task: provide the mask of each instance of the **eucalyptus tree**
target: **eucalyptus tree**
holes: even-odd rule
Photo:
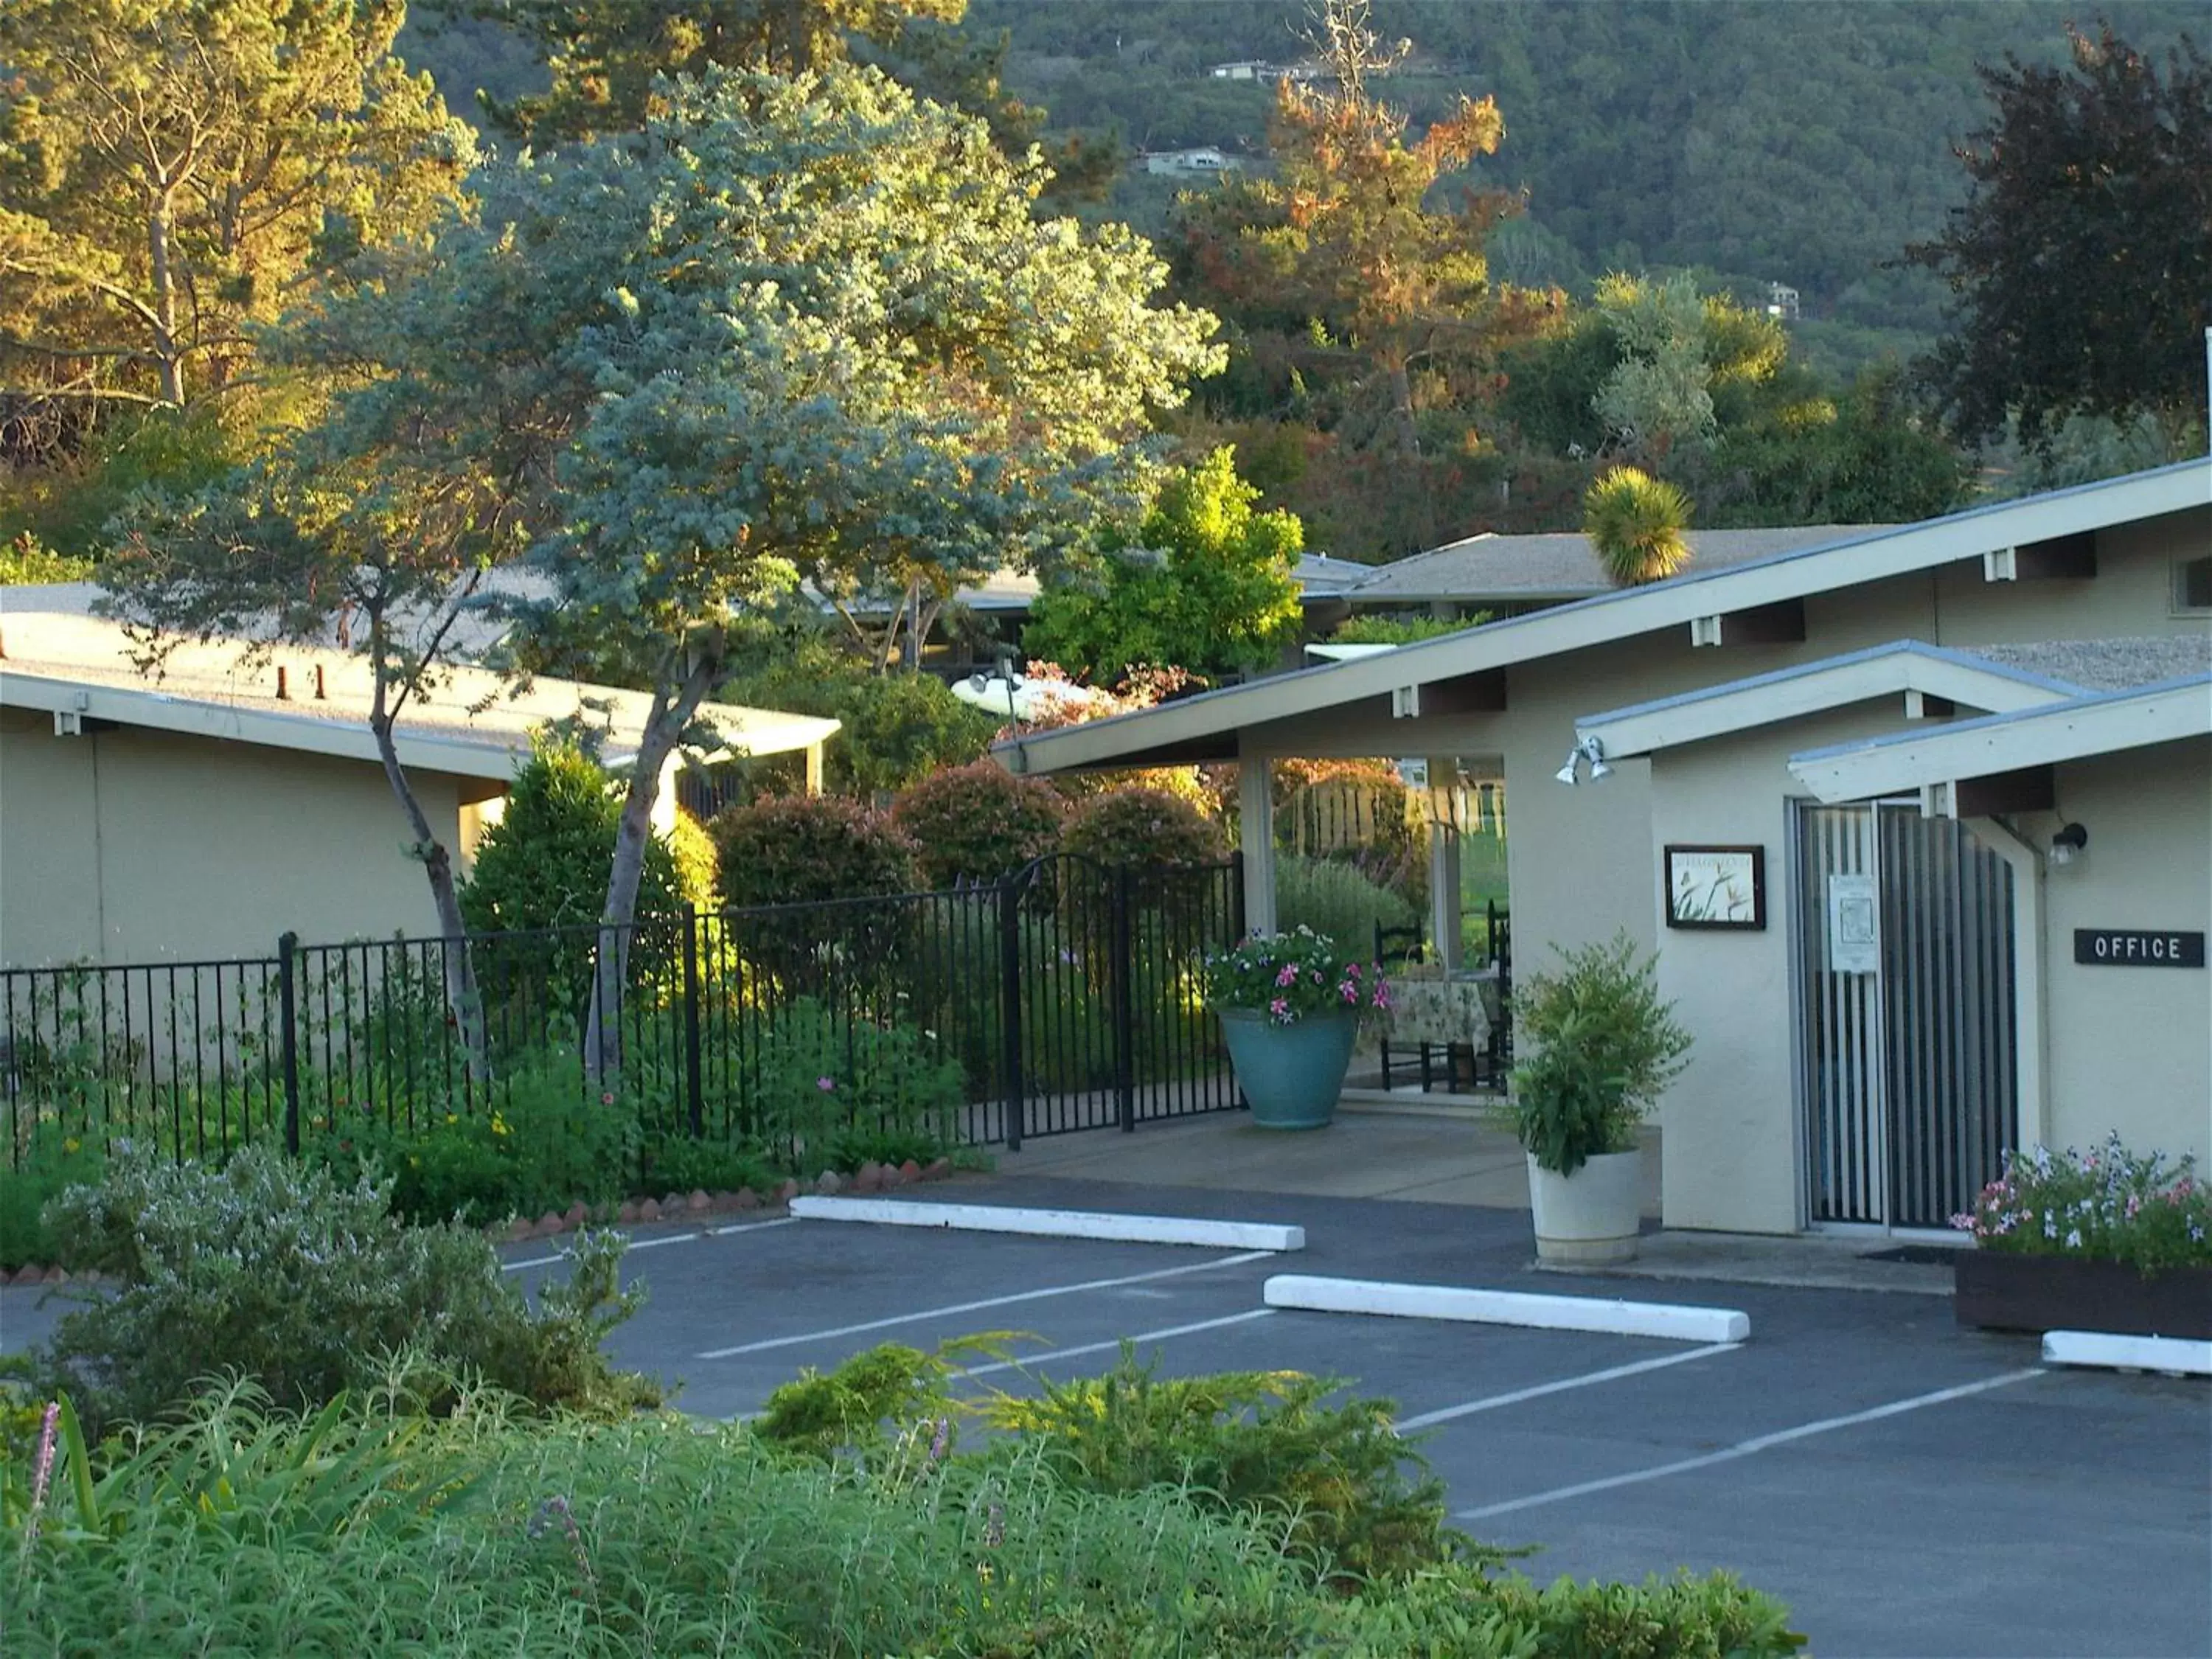
[[[477,514],[482,556],[528,564],[543,596],[507,600],[519,650],[554,660],[576,641],[632,665],[652,700],[630,773],[608,887],[590,1052],[601,1069],[620,1058],[599,1014],[614,1008],[662,766],[681,744],[711,740],[698,712],[733,666],[732,636],[745,617],[798,586],[900,586],[920,571],[956,580],[1007,562],[1048,564],[1101,514],[1141,500],[1151,416],[1181,401],[1186,380],[1219,366],[1206,313],[1152,303],[1164,273],[1146,242],[1125,228],[1036,216],[1043,164],[1001,155],[982,122],[919,100],[877,71],[842,66],[793,77],[723,71],[664,83],[644,134],[495,164],[477,175],[471,209],[302,328],[301,349],[366,377],[334,410],[335,430],[359,432],[370,453],[404,432],[420,464],[461,498],[503,505]]]

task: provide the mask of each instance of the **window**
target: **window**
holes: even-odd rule
[[[2212,612],[2212,555],[2177,562],[2173,567],[2172,609],[2178,613],[2201,614]]]

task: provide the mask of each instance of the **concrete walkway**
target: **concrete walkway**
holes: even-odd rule
[[[996,1153],[1000,1179],[1072,1180],[1218,1192],[1408,1201],[1527,1212],[1530,1202],[1524,1154],[1516,1141],[1481,1108],[1465,1105],[1375,1103],[1348,1099],[1324,1130],[1290,1133],[1257,1128],[1244,1112],[1221,1112],[1141,1125],[1133,1134],[1106,1129],[1030,1139],[1020,1152]],[[1875,1260],[1893,1243],[1881,1237],[1766,1236],[1660,1231],[1660,1132],[1647,1128],[1644,1139],[1646,1231],[1638,1261],[1586,1268],[1545,1262],[1542,1271],[1569,1275],[1780,1285],[1934,1295],[1949,1295],[1954,1274],[1948,1264]]]

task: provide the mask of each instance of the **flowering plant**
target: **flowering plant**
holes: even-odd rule
[[[1216,1010],[1238,1009],[1264,1012],[1271,1024],[1284,1025],[1334,1012],[1351,1012],[1358,1018],[1389,1007],[1389,990],[1378,963],[1343,957],[1330,937],[1303,926],[1289,933],[1249,935],[1230,951],[1206,957],[1205,980],[1207,1003]]]
[[[2140,1156],[2128,1152],[2115,1133],[2092,1152],[2054,1153],[2045,1146],[2008,1153],[2004,1174],[1980,1192],[1972,1210],[1951,1218],[1954,1227],[1973,1233],[1981,1248],[2018,1254],[2061,1255],[2124,1262],[2148,1273],[2176,1266],[2212,1265],[2212,1188],[2197,1181],[2191,1157],[2170,1166],[2161,1153]]]

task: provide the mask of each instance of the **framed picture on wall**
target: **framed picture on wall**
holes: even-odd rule
[[[1766,926],[1763,846],[1717,846],[1668,844],[1663,848],[1667,926],[1677,928],[1759,930]]]

